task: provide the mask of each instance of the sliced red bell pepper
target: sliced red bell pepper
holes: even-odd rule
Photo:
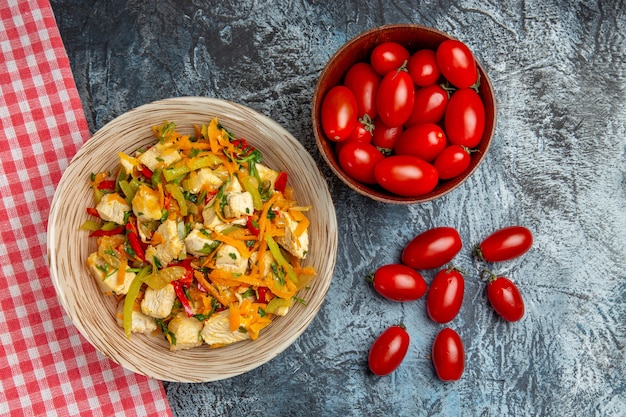
[[[183,307],[188,317],[190,317],[195,314],[184,291],[183,286],[180,282],[180,279],[172,282],[175,292]]]
[[[113,180],[104,180],[99,183],[97,187],[100,190],[104,190],[113,191],[115,190],[116,182]]]
[[[246,224],[249,230],[253,235],[258,236],[260,232],[259,226],[258,222],[251,217],[248,217]]]
[[[86,211],[87,211],[88,214],[95,217],[100,218],[99,212],[98,212],[96,208],[91,207],[87,207]]]
[[[286,188],[288,177],[287,173],[283,171],[281,171],[278,175],[274,183],[274,189],[280,192],[284,192]]]
[[[110,230],[102,230],[102,229],[94,231],[89,234],[89,237],[114,236],[113,235],[121,234],[125,231],[123,227],[118,227]]]
[[[146,262],[145,253],[142,244],[135,226],[130,220],[125,226],[127,239],[130,246],[133,250],[138,258],[144,262]]]
[[[257,302],[260,303],[267,303],[267,297],[266,295],[269,290],[267,287],[258,287],[257,290]]]
[[[150,169],[145,166],[142,165],[139,170],[145,178],[146,177],[147,180],[151,180],[153,173]]]
[[[185,268],[186,272],[184,276],[176,281],[185,288],[189,288],[193,280],[194,271],[191,265],[192,258],[187,258],[179,262],[172,264],[172,266],[181,266]]]

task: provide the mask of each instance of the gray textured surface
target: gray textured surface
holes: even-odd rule
[[[220,382],[194,385],[167,383],[165,387],[175,416],[292,416],[365,415],[406,416],[626,416],[626,156],[626,4],[622,1],[568,2],[536,0],[503,2],[459,1],[286,1],[108,1],[52,0],[52,4],[65,43],[90,128],[94,130],[130,108],[164,97],[187,95],[209,96],[237,101],[272,117],[294,134],[312,154],[327,177],[336,206],[340,230],[339,260],[327,301],[311,326],[285,353],[248,374]],[[325,62],[346,40],[373,26],[402,22],[420,23],[444,30],[469,44],[493,80],[499,107],[495,140],[483,165],[461,188],[436,201],[416,206],[390,206],[370,201],[351,191],[330,174],[316,150],[310,126],[310,102],[316,79]],[[440,326],[428,321],[423,300],[402,305],[381,300],[367,285],[362,277],[382,264],[398,261],[403,246],[417,233],[440,224],[458,227],[465,245],[455,263],[468,270],[464,306],[452,325],[465,341],[467,365],[463,378],[454,384],[437,381],[429,357],[431,343]],[[509,325],[497,318],[487,304],[477,265],[470,259],[470,247],[493,230],[511,224],[524,224],[535,232],[535,246],[525,257],[502,264],[497,269],[517,282],[526,300],[527,314],[521,322]],[[379,379],[368,372],[366,362],[369,345],[384,328],[399,321],[405,323],[413,339],[406,360],[393,375]]]

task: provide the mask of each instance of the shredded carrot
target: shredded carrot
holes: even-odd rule
[[[194,271],[194,276],[199,283],[221,304],[226,307],[229,303],[228,300],[224,298],[222,294],[210,283],[206,280],[202,272],[198,271]]]
[[[118,268],[117,277],[117,284],[119,285],[123,285],[126,275],[127,263],[126,259],[122,259],[120,264]]]
[[[229,308],[230,326],[230,330],[231,332],[235,332],[240,327],[241,319],[239,308],[239,304],[236,302],[232,302],[234,303],[230,303]]]
[[[268,200],[264,205],[260,215],[258,223],[259,223],[259,241],[263,240],[269,219],[268,220],[267,215],[272,206],[277,201],[280,196],[280,193],[274,193]]]
[[[246,245],[243,241],[233,238],[227,235],[225,235],[215,232],[211,233],[211,239],[219,241],[227,244],[237,249],[241,256],[245,258],[249,258],[250,254],[248,249]]]

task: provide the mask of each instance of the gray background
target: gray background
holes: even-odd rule
[[[51,1],[69,57],[89,126],[93,132],[128,109],[165,97],[192,95],[222,98],[242,103],[278,121],[308,149],[325,175],[336,205],[340,234],[338,262],[326,302],[308,330],[280,356],[248,374],[215,383],[195,384],[164,383],[173,411],[176,416],[325,416],[333,415],[444,416],[626,416],[626,199],[625,195],[626,79],[626,6],[623,1],[568,2],[538,0],[501,2],[467,1],[207,1],[111,1],[55,0]],[[483,164],[463,186],[441,199],[421,205],[396,206],[370,201],[342,185],[325,165],[314,143],[310,118],[311,97],[319,73],[332,54],[347,40],[374,26],[402,22],[423,24],[443,30],[467,43],[490,74],[498,101],[498,122],[494,142]],[[459,316],[450,324],[465,341],[467,367],[461,381],[445,384],[436,379],[429,357],[432,340],[440,328],[426,317],[424,300],[403,304],[384,301],[362,279],[380,265],[398,261],[403,246],[419,232],[442,224],[458,228],[465,246],[454,262],[467,270],[464,304]],[[507,275],[520,286],[528,312],[520,322],[508,325],[490,310],[476,264],[470,259],[471,246],[496,229],[512,224],[525,225],[534,231],[535,244],[527,256],[498,265],[495,271]],[[387,325],[404,322],[413,339],[406,359],[394,374],[379,379],[367,370],[367,352],[373,340]],[[435,271],[423,274],[430,283]]]

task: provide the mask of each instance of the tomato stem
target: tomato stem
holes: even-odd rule
[[[473,256],[479,260],[484,261],[485,261],[480,246],[480,244],[475,244],[472,251]]]
[[[498,278],[498,275],[497,275],[488,269],[483,269],[483,270],[481,273],[481,279],[490,283],[494,281]]]

